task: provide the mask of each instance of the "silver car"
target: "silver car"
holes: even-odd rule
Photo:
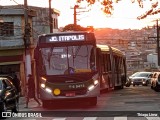
[[[153,74],[152,72],[138,72],[136,73],[135,73],[130,77],[129,78],[131,82],[131,83],[133,86],[138,85],[148,86],[148,83],[149,85]]]

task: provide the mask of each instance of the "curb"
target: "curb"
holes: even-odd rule
[[[19,100],[19,104],[21,105],[26,103],[26,98],[24,97],[20,97]]]

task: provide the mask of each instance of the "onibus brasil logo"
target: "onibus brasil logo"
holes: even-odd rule
[[[35,117],[33,118],[37,117],[35,118],[42,117],[41,113],[33,112],[21,112],[17,113],[11,112],[2,112],[1,115],[2,113],[2,118],[5,117],[3,118],[10,117]]]

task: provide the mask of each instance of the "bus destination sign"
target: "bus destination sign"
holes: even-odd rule
[[[49,36],[46,38],[46,42],[64,42],[77,41],[85,41],[85,35],[81,34],[77,34],[79,35],[63,35],[59,36],[61,35],[55,36]]]

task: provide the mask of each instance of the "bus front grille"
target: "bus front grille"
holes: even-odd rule
[[[67,94],[74,95],[72,96],[76,95],[74,96],[81,95],[85,95],[87,93],[87,89],[80,89],[76,90],[61,90],[61,93],[57,96],[67,96]]]

